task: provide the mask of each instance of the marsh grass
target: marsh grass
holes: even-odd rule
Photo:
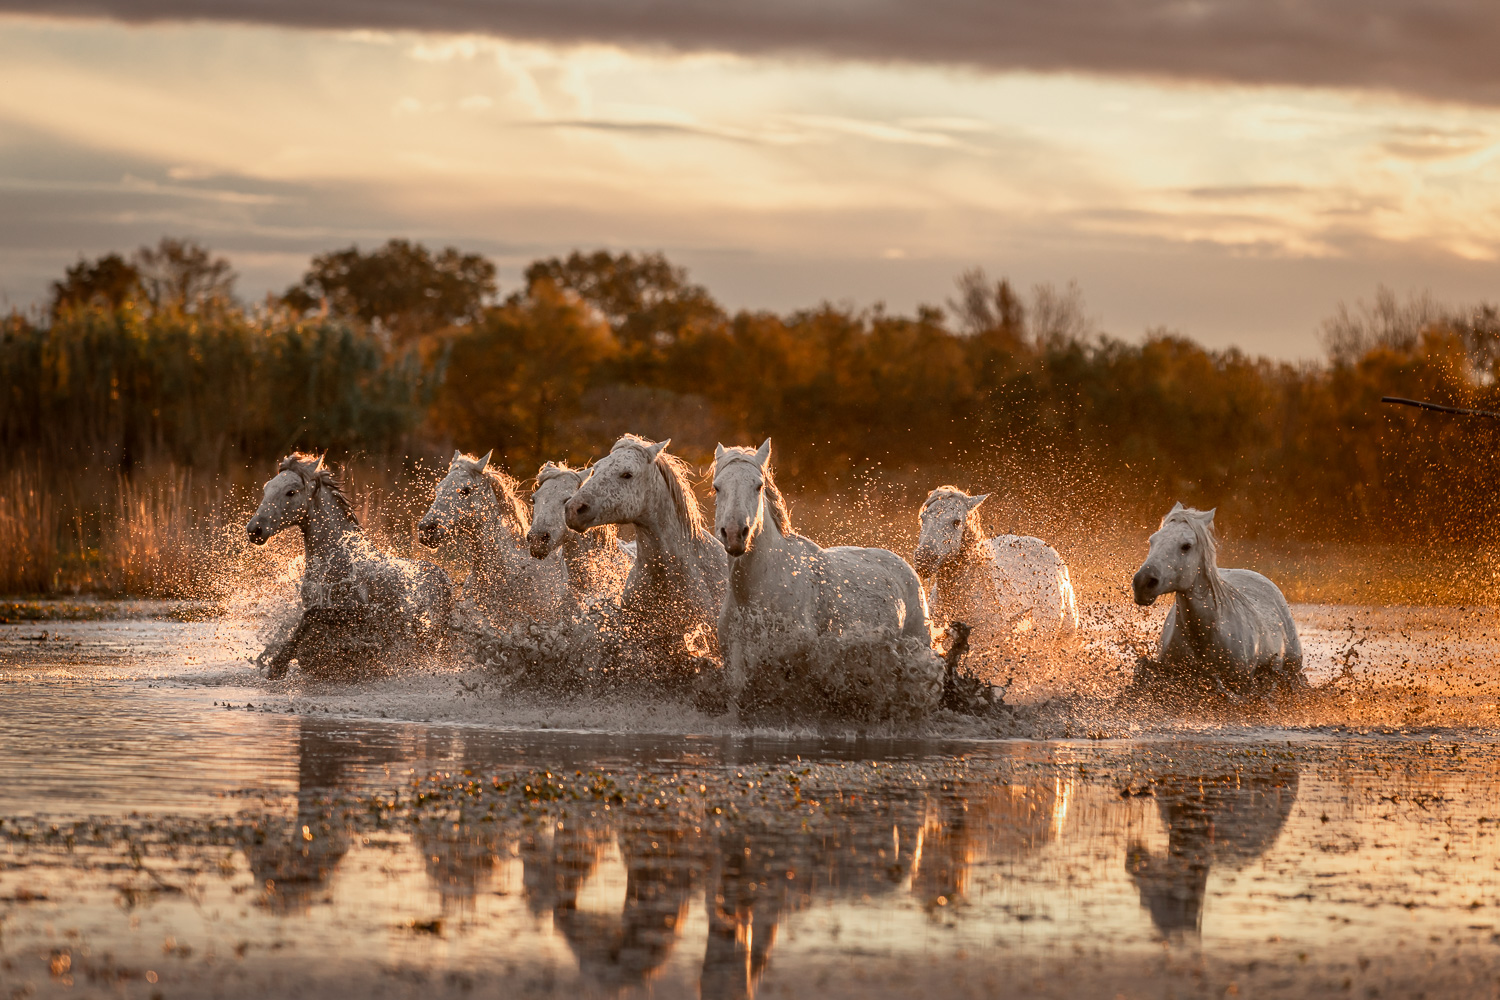
[[[0,594],[19,596],[99,596],[219,600],[284,582],[290,562],[300,554],[301,541],[290,531],[260,550],[246,543],[242,528],[260,500],[260,486],[274,466],[234,469],[210,476],[166,461],[146,462],[135,475],[24,464],[0,473]],[[1480,545],[1449,540],[1426,543],[1339,543],[1238,536],[1228,519],[1221,527],[1221,565],[1255,569],[1274,579],[1292,602],[1427,605],[1500,603],[1500,557]],[[1153,523],[1089,494],[1054,503],[1001,489],[983,507],[987,532],[1034,534],[1051,542],[1068,562],[1081,603],[1130,609],[1129,579],[1143,557]],[[839,492],[788,492],[795,529],[826,546],[848,544],[885,546],[909,558],[917,538],[917,507],[931,486],[954,476],[913,471],[857,480]],[[398,555],[434,560],[460,580],[468,573],[464,555],[452,542],[430,551],[416,543],[415,528],[443,471],[434,463],[362,459],[342,469],[361,523],[374,543]],[[712,498],[700,483],[705,509],[711,517]]]
[[[86,469],[58,470],[28,464],[0,474],[0,595],[53,597],[81,595],[222,600],[242,591],[274,585],[301,547],[294,531],[276,539],[263,551],[247,543],[242,528],[260,500],[258,475],[269,476],[270,469],[207,476],[168,462],[154,462],[131,476]],[[391,471],[378,464],[356,464],[347,474],[356,496],[356,513],[375,543],[403,555],[434,556],[415,544],[415,523],[427,503],[419,487],[431,477],[422,472]]]

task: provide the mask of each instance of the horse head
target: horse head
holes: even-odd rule
[[[544,560],[563,544],[569,530],[566,520],[566,505],[588,477],[589,472],[547,461],[538,471],[532,496],[533,506],[531,526],[527,538],[532,556]]]
[[[1216,540],[1213,528],[1215,510],[1203,511],[1185,507],[1180,502],[1163,518],[1159,530],[1150,536],[1148,557],[1133,576],[1132,585],[1136,603],[1143,606],[1150,605],[1161,595],[1191,590],[1206,574],[1212,583],[1216,570]]]
[[[451,533],[474,530],[481,524],[503,516],[498,497],[506,492],[503,473],[489,468],[492,451],[479,458],[455,450],[448,472],[437,486],[432,504],[418,523],[418,538],[421,544],[432,549]]]
[[[650,500],[650,477],[656,474],[670,439],[652,443],[633,435],[626,435],[617,441],[608,455],[594,466],[591,473],[565,505],[565,526],[581,532],[603,524],[633,523],[645,514]]]
[[[972,532],[976,540],[983,537],[978,510],[989,494],[970,496],[956,487],[941,486],[931,492],[919,511],[920,535],[913,559],[914,568],[923,577],[930,576],[958,555],[963,550],[966,533]]]
[[[715,533],[730,557],[738,557],[749,551],[763,527],[766,508],[767,485],[772,483],[770,465],[771,439],[767,438],[757,451],[742,447],[724,448],[721,444],[716,447],[713,483],[715,502]]]
[[[330,471],[325,467],[323,457],[295,452],[281,460],[277,474],[264,485],[262,502],[246,526],[247,537],[253,544],[262,545],[287,527],[306,524],[309,508],[318,490],[326,485],[333,485]]]

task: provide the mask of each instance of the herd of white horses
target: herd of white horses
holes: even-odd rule
[[[456,452],[417,531],[424,547],[456,542],[469,565],[461,590],[438,565],[384,553],[364,534],[336,475],[319,457],[298,453],[282,459],[245,531],[259,545],[286,528],[301,528],[305,557],[299,623],[260,657],[270,679],[282,678],[294,662],[307,674],[331,674],[361,641],[380,647],[394,636],[429,647],[462,625],[498,637],[542,626],[568,629],[574,636],[622,635],[687,664],[696,689],[733,714],[775,701],[785,714],[831,710],[868,718],[919,718],[939,707],[957,657],[939,654],[945,636],[963,635],[971,662],[1002,653],[1013,664],[1074,638],[1080,619],[1068,566],[1053,547],[1037,537],[985,535],[978,510],[987,497],[940,485],[921,503],[919,540],[911,562],[886,548],[824,547],[797,533],[773,475],[771,446],[717,448],[712,473],[714,508],[711,530],[695,496],[689,466],[660,443],[627,434],[605,456],[582,470],[548,462],[537,473],[529,504],[516,480],[482,458]],[[1212,514],[1177,505],[1165,516],[1131,585],[1138,605],[1176,594],[1156,655],[1137,668],[1137,683],[1174,684],[1211,696],[1261,694],[1303,684],[1299,639],[1285,599],[1274,583],[1254,571],[1218,568]],[[635,542],[620,542],[620,525],[633,526]]]

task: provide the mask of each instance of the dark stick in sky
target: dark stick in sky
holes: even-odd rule
[[[1500,412],[1443,405],[1400,397],[1383,396],[1381,402],[1408,406],[1440,412],[1500,419]]]

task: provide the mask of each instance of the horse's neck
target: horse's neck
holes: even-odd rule
[[[1205,566],[1192,586],[1177,594],[1177,614],[1183,625],[1190,633],[1207,632],[1230,611],[1239,599],[1238,591],[1213,567]],[[1217,579],[1218,587],[1211,585],[1210,574]]]
[[[951,593],[962,589],[975,578],[976,572],[982,571],[987,574],[989,565],[994,559],[993,551],[980,532],[966,524],[958,552],[953,559],[938,568],[936,584],[939,590]]]
[[[488,517],[482,519],[469,540],[471,571],[481,579],[498,580],[509,579],[529,567],[530,555],[522,550],[520,534],[502,510],[497,509]]]
[[[815,543],[799,535],[787,535],[782,532],[769,512],[763,512],[761,527],[748,551],[736,558],[730,560],[730,591],[742,602],[748,599],[751,587],[762,580],[765,575],[779,572],[786,556],[803,557],[822,551]]]
[[[614,554],[609,549],[619,550],[616,533],[605,530],[593,529],[583,532],[567,529],[562,546],[564,562],[567,568],[569,584],[576,590],[591,591],[598,589],[598,582],[594,579],[600,562]]]
[[[357,537],[362,534],[359,525],[337,500],[326,494],[326,488],[318,488],[314,493],[305,516],[301,524],[303,534],[305,558],[308,563],[328,561],[341,545],[347,544],[351,536]]]
[[[688,566],[694,562],[698,541],[685,527],[664,484],[658,484],[652,488],[650,497],[643,513],[632,522],[637,529],[637,564],[647,573],[655,568],[671,565]]]

